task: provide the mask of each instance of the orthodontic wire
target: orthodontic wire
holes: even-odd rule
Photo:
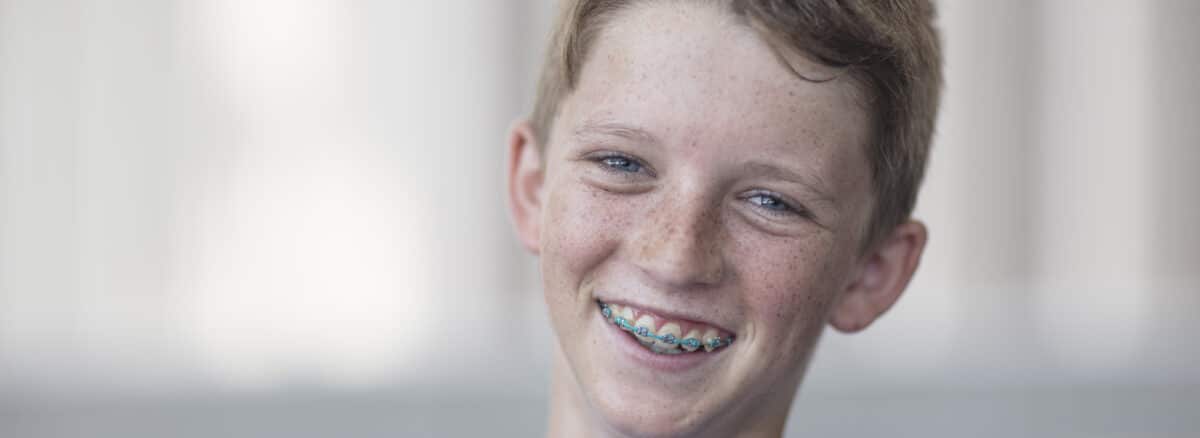
[[[622,329],[632,333],[640,337],[650,337],[670,344],[681,345],[694,348],[698,348],[702,346],[701,340],[694,338],[678,339],[672,334],[667,334],[660,336],[654,334],[646,327],[638,327],[631,324],[623,317],[620,316],[612,317],[612,309],[606,304],[601,303],[601,312],[605,319],[610,319]],[[712,349],[718,348],[732,344],[734,340],[732,336],[727,339],[723,339],[718,337],[711,339],[708,346]]]

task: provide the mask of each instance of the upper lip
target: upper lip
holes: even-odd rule
[[[626,300],[618,299],[609,299],[598,297],[596,299],[605,304],[613,304],[623,306],[628,306],[643,310],[668,319],[685,320],[692,321],[709,326],[728,333],[736,334],[736,332],[697,313],[688,311],[668,311],[657,307],[641,304]]]

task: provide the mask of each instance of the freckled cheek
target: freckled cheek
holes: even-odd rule
[[[769,247],[764,245],[757,251],[743,253],[744,267],[742,277],[745,283],[745,300],[760,333],[773,345],[806,346],[809,340],[816,335],[824,324],[829,305],[836,288],[828,275],[822,255],[827,253],[821,245],[805,246],[804,242]],[[800,348],[792,353],[805,354]]]
[[[624,206],[610,194],[596,194],[585,187],[575,186],[564,186],[550,194],[547,200],[543,234],[543,264],[558,265],[572,277],[584,277],[613,252],[622,238],[622,233],[629,221],[623,212],[628,211],[628,206]],[[576,278],[577,282],[585,278]]]

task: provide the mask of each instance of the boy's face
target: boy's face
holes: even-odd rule
[[[534,218],[517,220],[526,244],[540,254],[546,301],[567,368],[588,407],[619,432],[642,434],[687,434],[732,430],[769,416],[784,416],[824,324],[862,268],[858,251],[871,207],[869,172],[863,150],[869,138],[869,119],[846,78],[816,84],[797,78],[754,30],[719,9],[662,1],[620,13],[594,42],[574,92],[562,102],[549,144],[540,156],[541,177]],[[658,354],[603,316],[599,302],[635,313],[631,325],[644,314],[653,317],[652,332],[695,331],[702,339],[709,328],[736,341],[712,351],[663,348],[683,354]],[[831,74],[807,63],[797,69],[818,76]]]

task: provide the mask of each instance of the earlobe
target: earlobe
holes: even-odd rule
[[[540,253],[541,198],[544,179],[544,167],[542,161],[542,150],[536,138],[534,131],[528,121],[521,120],[513,124],[508,138],[509,160],[507,186],[510,212],[518,238],[526,249],[535,254]]]
[[[921,222],[909,221],[898,226],[879,243],[863,254],[857,272],[835,304],[830,317],[830,324],[840,332],[857,332],[867,327],[894,304],[907,286],[917,267],[927,239],[927,230]]]

